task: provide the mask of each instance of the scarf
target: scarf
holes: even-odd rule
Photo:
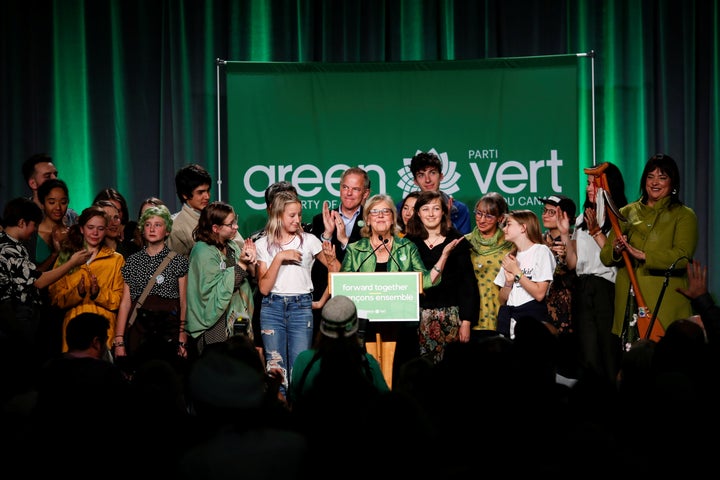
[[[511,242],[504,240],[504,235],[502,230],[498,228],[493,236],[485,239],[479,230],[476,226],[471,233],[466,235],[466,239],[470,242],[474,251],[478,254],[484,256],[493,254],[504,249],[508,249],[512,246]]]

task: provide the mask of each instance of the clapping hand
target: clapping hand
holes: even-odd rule
[[[587,230],[590,232],[594,231],[599,226],[598,224],[596,210],[592,207],[587,207],[584,212],[584,218],[587,226]]]
[[[77,288],[78,295],[81,297],[85,297],[86,293],[85,279],[84,275],[81,275],[81,278]]]
[[[254,265],[257,261],[257,253],[256,249],[255,244],[250,238],[245,239],[240,260],[244,262],[249,265]]]
[[[324,233],[330,233],[326,238],[331,237],[335,229],[335,219],[333,213],[336,213],[329,210],[329,201],[324,201],[322,208],[322,216],[324,227]]]
[[[59,252],[62,246],[62,242],[67,236],[69,230],[67,227],[55,225],[52,230],[51,237],[54,251]]]
[[[92,299],[95,299],[99,293],[100,288],[98,282],[97,276],[92,272],[88,270],[90,279],[90,288],[89,292]]]
[[[502,260],[502,266],[504,270],[506,278],[506,282],[513,282],[515,275],[519,275],[521,271],[519,264],[515,256],[508,253]]]
[[[570,220],[571,220],[566,212],[562,210],[558,210],[557,228],[561,235],[569,235],[570,231]]]
[[[448,243],[443,249],[443,250],[442,254],[447,257],[461,241],[465,240],[465,239],[464,235],[460,237],[455,239],[449,242]]]

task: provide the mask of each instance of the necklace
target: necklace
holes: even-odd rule
[[[444,236],[437,236],[435,237],[426,239],[425,241],[429,248],[432,249],[444,240]]]

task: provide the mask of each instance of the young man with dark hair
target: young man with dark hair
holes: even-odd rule
[[[429,152],[419,152],[411,159],[410,169],[413,176],[414,182],[422,191],[436,191],[440,192],[443,198],[448,204],[450,211],[450,217],[454,227],[463,234],[467,234],[471,232],[472,228],[470,220],[470,215],[468,207],[462,202],[451,197],[440,190],[440,185],[444,177],[442,170],[442,161],[436,154]],[[399,210],[402,202],[397,204]]]
[[[173,223],[173,229],[167,240],[168,248],[188,257],[195,242],[193,238],[193,231],[197,224],[201,211],[209,204],[212,179],[207,170],[198,164],[189,164],[178,170],[175,177],[176,193],[182,205],[182,209],[172,215]]]

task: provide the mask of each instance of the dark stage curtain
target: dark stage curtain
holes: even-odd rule
[[[595,52],[595,138],[582,139],[589,144],[594,141],[597,162],[609,160],[623,167],[629,199],[638,198],[640,173],[647,158],[658,151],[670,154],[679,162],[683,176],[681,198],[697,212],[700,220],[700,242],[696,257],[712,266],[718,265],[716,216],[720,127],[720,10],[716,0],[564,0],[435,0],[214,0],[7,0],[0,8],[0,203],[29,192],[20,173],[20,162],[33,153],[46,152],[53,156],[63,178],[71,188],[71,207],[81,211],[101,188],[115,186],[127,197],[132,215],[143,197],[156,195],[178,210],[173,179],[175,170],[189,162],[202,163],[218,179],[216,60],[350,62],[476,59]],[[711,269],[711,288],[720,288],[720,269]],[[225,199],[228,182],[212,187]]]

